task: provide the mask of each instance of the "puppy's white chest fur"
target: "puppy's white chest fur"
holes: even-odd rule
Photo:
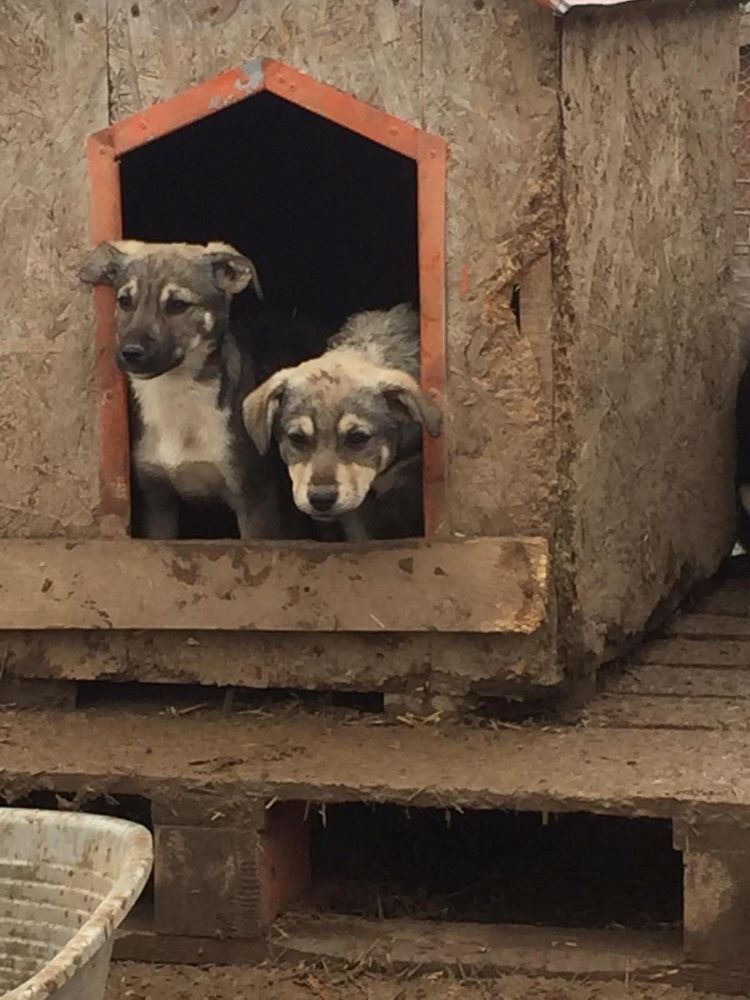
[[[230,441],[228,411],[219,409],[217,384],[196,382],[193,376],[176,369],[152,380],[131,380],[131,386],[140,408],[143,431],[134,456],[138,469],[145,473],[167,478],[179,493],[189,496],[222,495],[231,484]]]

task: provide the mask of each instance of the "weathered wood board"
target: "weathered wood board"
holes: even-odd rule
[[[551,286],[535,268],[542,261],[542,272],[559,225],[558,197],[560,132],[558,101],[559,37],[554,17],[525,0],[490,3],[423,0],[423,111],[425,128],[444,137],[449,145],[447,193],[448,215],[447,331],[449,408],[447,426],[449,523],[453,530],[471,534],[548,534],[555,475],[551,374],[552,347],[550,325],[554,309]],[[520,299],[520,312],[513,309],[514,292]]]
[[[532,635],[445,632],[397,633],[392,632],[324,633],[175,630],[30,630],[0,631],[0,658],[7,684],[16,683],[9,701],[25,700],[17,687],[31,683],[31,694],[36,697],[34,680],[106,681],[231,686],[262,689],[344,690],[366,692],[416,692],[460,698],[466,694],[517,698],[547,690],[564,678],[545,626]]]
[[[84,137],[108,121],[106,16],[103,0],[82,0],[74,5],[32,4],[7,0],[0,11],[0,61],[3,95],[0,113],[0,227],[3,249],[3,280],[0,284],[0,312],[4,318],[0,340],[0,536],[85,536],[94,534],[97,502],[97,452],[92,388],[93,370],[93,325],[90,295],[78,290],[77,264],[89,242],[88,193]]]
[[[562,75],[564,240],[556,256],[561,318],[555,333],[557,426],[567,509],[560,520],[573,557],[574,595],[587,649],[608,654],[627,636],[639,632],[652,610],[674,590],[684,593],[691,581],[713,573],[734,542],[734,395],[740,368],[737,344],[731,330],[732,155],[730,148],[736,93],[738,6],[725,0],[710,0],[684,8],[657,0],[652,3],[627,3],[610,9],[573,11],[562,20]]]
[[[322,632],[349,631],[532,633],[545,621],[548,592],[549,554],[544,539],[480,539],[449,542],[373,545],[362,547],[269,544],[251,547],[221,543],[112,541],[73,543],[53,541],[6,541],[0,548],[0,629],[223,629]]]

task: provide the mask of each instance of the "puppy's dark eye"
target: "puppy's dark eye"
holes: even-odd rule
[[[289,441],[295,448],[306,448],[309,444],[309,440],[308,436],[301,432],[291,432],[286,435]]]
[[[117,303],[120,309],[127,311],[131,310],[133,307],[133,300],[132,295],[128,292],[122,292],[117,297]]]
[[[347,446],[354,448],[360,448],[366,445],[371,439],[372,435],[362,430],[350,430],[347,434],[345,439]]]
[[[183,299],[175,298],[169,298],[165,305],[165,312],[169,315],[179,315],[185,313],[190,307],[193,304]]]

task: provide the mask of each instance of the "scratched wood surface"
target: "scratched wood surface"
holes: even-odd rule
[[[395,4],[390,0],[355,0],[346,4],[333,4],[326,0],[310,0],[304,3],[282,3],[277,0],[206,0],[190,3],[185,0],[114,0],[110,4],[109,65],[113,83],[112,110],[114,120],[176,94],[192,84],[256,57],[278,58],[324,82],[340,88],[414,124],[420,124],[420,1]]]
[[[558,35],[553,16],[525,0],[481,4],[451,0],[423,0],[423,104],[425,128],[443,136],[449,143],[447,335],[449,380],[448,461],[448,505],[452,529],[469,533],[542,533],[549,530],[551,481],[553,477],[552,412],[544,389],[551,356],[551,339],[544,321],[524,324],[523,281],[532,265],[547,254],[558,223],[557,192],[559,133],[557,94]],[[521,324],[510,307],[514,289],[521,284]]]
[[[0,283],[0,468],[0,536],[80,536],[92,533],[97,501],[97,458],[91,389],[93,368],[91,295],[78,287],[76,268],[88,240],[88,186],[85,157],[85,136],[107,122],[106,27],[102,0],[82,0],[74,5],[32,4],[9,0],[0,7],[0,61],[3,97],[0,103],[0,226],[3,248],[3,279]]]
[[[730,147],[736,95],[738,7],[720,0],[680,8],[675,3],[627,3],[609,10],[575,11],[563,18],[562,60],[565,230],[562,253],[567,269],[556,339],[561,377],[555,396],[559,433],[572,435],[564,479],[573,486],[561,520],[576,527],[576,596],[593,645],[606,646],[607,637],[637,633],[655,607],[673,590],[685,593],[690,583],[714,573],[734,542],[734,399],[739,369],[737,338],[726,334],[730,328],[732,157]]]
[[[548,548],[544,539],[484,539],[473,541],[378,545],[359,550],[336,546],[244,546],[219,543],[152,543],[129,540],[75,543],[52,541],[7,541],[0,546],[0,629],[223,629],[320,632],[351,631],[533,633],[544,622],[548,593]]]

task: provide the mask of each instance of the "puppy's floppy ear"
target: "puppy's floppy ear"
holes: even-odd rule
[[[241,254],[228,244],[208,244],[206,250],[216,286],[230,295],[235,295],[242,291],[252,283],[255,293],[259,299],[263,300],[263,294],[255,265],[250,259]]]
[[[385,375],[380,387],[391,408],[421,424],[431,437],[436,437],[440,434],[442,426],[442,415],[439,409],[424,393],[415,379],[406,373],[398,370],[393,370]]]
[[[128,255],[119,248],[116,243],[108,242],[102,242],[94,251],[89,254],[79,270],[79,277],[82,282],[93,285],[100,284],[114,286],[121,277],[128,262]]]
[[[265,455],[269,450],[273,433],[273,427],[280,408],[284,391],[286,387],[287,373],[283,370],[276,373],[249,394],[245,399],[242,406],[243,420],[248,434],[261,455]]]

